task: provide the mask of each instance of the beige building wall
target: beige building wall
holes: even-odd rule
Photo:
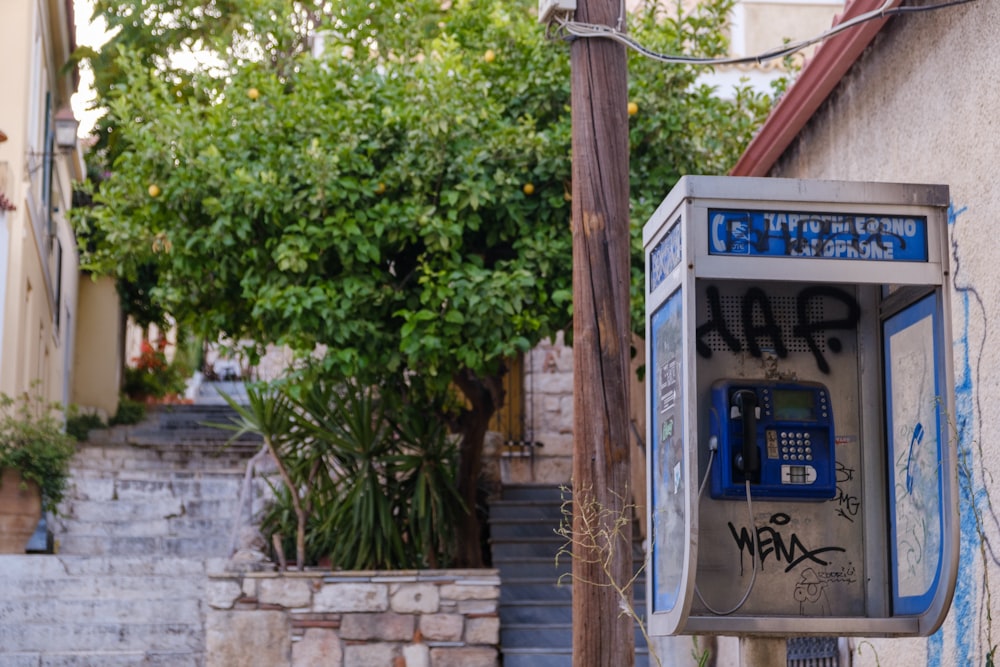
[[[961,561],[954,603],[941,631],[930,639],[852,639],[855,665],[982,665],[1000,636],[1000,567],[996,546],[1000,541],[1000,437],[1000,412],[991,406],[1000,393],[1000,256],[996,223],[1000,215],[1000,190],[995,167],[1000,156],[1000,54],[1000,3],[988,0],[928,13],[892,18],[769,175],[787,177],[948,184],[952,201],[950,221],[956,415],[952,417],[960,463]]]
[[[0,287],[0,392],[11,394],[34,390],[52,401],[69,402],[74,330],[77,312],[76,292],[79,261],[69,220],[73,180],[83,178],[83,162],[78,149],[63,150],[48,144],[57,111],[68,104],[75,87],[74,73],[61,71],[71,53],[72,5],[64,0],[9,0],[3,4],[0,38],[4,67],[0,69],[0,130],[8,139],[0,143],[0,209]]]
[[[738,0],[734,6],[732,17],[731,47],[734,55],[754,55],[779,47],[786,41],[791,42],[813,37],[822,33],[831,27],[834,15],[843,9],[844,0]]]
[[[85,275],[79,285],[78,301],[79,306],[75,345],[76,349],[71,391],[72,402],[83,408],[92,410],[105,419],[114,415],[117,410],[121,378],[122,359],[120,351],[122,333],[120,303],[113,279],[106,277],[94,279]]]

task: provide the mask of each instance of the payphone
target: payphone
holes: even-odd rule
[[[647,470],[650,548],[647,593],[650,634],[712,633],[768,635],[927,635],[941,624],[953,594],[958,550],[956,454],[946,432],[947,414],[952,410],[947,227],[948,189],[943,186],[684,176],[645,226],[647,341]]]
[[[731,379],[717,381],[712,388],[711,419],[713,424],[710,445],[717,452],[711,474],[711,498],[743,498],[745,481],[750,481],[750,493],[756,498],[782,498],[790,500],[828,500],[834,496],[836,489],[833,418],[829,392],[820,382],[756,381]]]

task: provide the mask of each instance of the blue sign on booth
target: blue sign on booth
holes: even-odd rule
[[[722,210],[710,209],[708,216],[710,227],[709,254],[716,255],[842,259],[884,261],[926,262],[928,258],[928,230],[926,216],[806,213],[751,210]]]

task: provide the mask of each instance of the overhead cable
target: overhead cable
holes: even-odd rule
[[[558,15],[555,19],[556,34],[562,33],[574,38],[606,38],[620,43],[646,57],[669,64],[716,65],[759,64],[776,59],[783,58],[863,23],[870,21],[883,19],[895,15],[931,11],[974,2],[978,0],[956,0],[930,5],[899,7],[889,7],[896,0],[886,0],[879,8],[859,15],[836,25],[822,33],[814,37],[788,43],[753,56],[710,58],[664,54],[648,49],[617,28],[603,25],[577,22]]]

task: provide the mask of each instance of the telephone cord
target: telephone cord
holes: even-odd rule
[[[714,614],[721,616],[727,616],[739,610],[746,602],[754,587],[758,569],[757,546],[756,531],[753,516],[749,479],[745,483],[745,488],[750,528],[752,571],[751,579],[745,592],[737,604],[729,610],[716,610],[703,598],[696,581],[694,588],[695,594],[704,607]],[[708,467],[698,491],[698,502],[701,502],[704,490],[710,475],[714,459],[715,451],[710,449]]]

